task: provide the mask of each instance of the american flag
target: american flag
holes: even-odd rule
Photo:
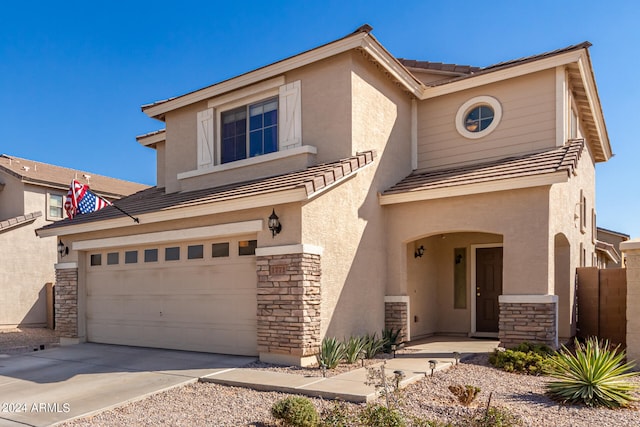
[[[94,194],[89,190],[89,186],[81,183],[74,179],[71,183],[69,190],[67,194],[64,206],[67,216],[71,219],[75,217],[76,215],[89,213],[97,211],[109,205],[109,202]]]

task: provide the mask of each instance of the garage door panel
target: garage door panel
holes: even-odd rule
[[[257,355],[257,315],[255,258],[249,258],[240,262],[190,265],[180,264],[147,267],[143,265],[118,269],[106,267],[87,271],[87,333],[89,341],[116,344],[212,352],[230,354]]]

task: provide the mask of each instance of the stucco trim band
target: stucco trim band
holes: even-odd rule
[[[387,303],[393,303],[397,302],[406,303],[408,304],[410,301],[410,297],[401,295],[399,296],[385,296],[384,298],[384,302]]]
[[[307,253],[321,256],[323,253],[323,247],[306,244],[296,244],[292,245],[275,246],[256,248],[255,255],[258,256],[266,256],[283,255],[292,254]]]
[[[78,263],[76,262],[67,262],[63,263],[57,263],[53,266],[56,270],[69,269],[74,269],[78,268]]]
[[[248,221],[176,230],[150,233],[128,236],[88,240],[72,242],[72,250],[87,250],[114,247],[131,246],[145,244],[150,244],[197,239],[215,238],[219,237],[260,232],[263,228],[263,219]]]
[[[530,303],[534,304],[547,303],[558,303],[558,295],[501,295],[498,297],[499,303]]]
[[[634,239],[629,241],[621,242],[620,245],[620,250],[624,252],[626,251],[635,250],[640,250],[640,239]]]

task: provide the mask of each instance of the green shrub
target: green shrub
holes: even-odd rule
[[[286,425],[294,427],[314,427],[318,425],[319,419],[318,413],[312,403],[308,398],[297,396],[288,397],[277,402],[272,406],[271,411],[273,417],[286,423]]]
[[[534,375],[539,375],[544,374],[549,364],[549,360],[553,352],[547,345],[523,343],[513,349],[502,350],[496,349],[489,358],[489,362],[494,366],[507,372],[513,372]]]
[[[469,406],[473,401],[481,390],[480,388],[474,386],[468,385],[463,386],[461,385],[452,385],[448,387],[448,388],[453,395],[457,397],[458,401],[465,406]]]
[[[521,420],[515,415],[510,412],[505,408],[491,406],[487,409],[478,409],[471,415],[467,417],[462,425],[469,427],[513,427],[522,425]]]
[[[320,425],[322,427],[344,427],[357,425],[357,420],[355,416],[351,414],[347,405],[343,402],[336,401],[330,408],[327,408],[322,411]]]
[[[384,339],[378,339],[376,332],[372,335],[368,334],[364,336],[365,346],[364,344],[365,356],[367,359],[371,359],[375,357],[383,348],[384,344]]]
[[[344,344],[346,362],[350,364],[356,363],[359,357],[360,353],[364,350],[365,344],[365,339],[362,337],[350,337]]]
[[[406,424],[401,414],[396,410],[385,407],[387,406],[375,405],[367,405],[367,407],[363,409],[359,416],[362,425],[372,427],[405,427]]]
[[[449,422],[445,422],[436,420],[424,420],[417,418],[413,418],[411,421],[411,426],[414,427],[456,427],[454,423]]]
[[[333,369],[345,358],[345,351],[344,344],[335,338],[324,338],[321,344],[321,350],[317,357],[319,363],[329,369]]]
[[[575,354],[571,353],[565,346],[552,358],[549,373],[555,380],[548,383],[547,388],[548,394],[554,399],[565,403],[576,404],[584,404],[588,406],[603,406],[611,408],[625,407],[636,400],[631,393],[638,387],[626,380],[639,374],[630,370],[635,366],[632,362],[624,363],[625,355],[624,351],[618,352],[619,346],[611,349],[608,340],[601,344],[597,338],[589,338],[584,345],[575,340]]]
[[[401,338],[401,329],[394,330],[393,327],[389,329],[385,329],[382,331],[383,349],[384,353],[391,353],[393,345],[399,346],[402,342]]]

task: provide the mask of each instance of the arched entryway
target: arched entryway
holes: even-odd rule
[[[433,335],[497,336],[499,311],[498,306],[498,297],[502,292],[502,252],[503,238],[501,234],[467,231],[457,231],[440,233],[418,238],[406,244],[406,291],[409,299],[408,328],[408,338],[412,340]]]

